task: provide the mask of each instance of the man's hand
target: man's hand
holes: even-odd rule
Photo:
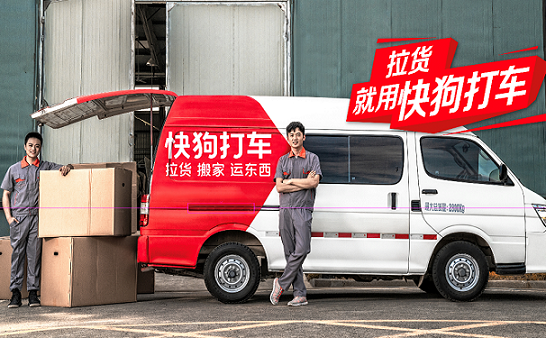
[[[311,189],[316,188],[319,184],[320,179],[320,175],[316,175],[316,171],[311,171],[306,178],[300,179],[292,179],[288,180],[288,184],[300,188],[300,190]],[[287,182],[286,180],[282,183]]]
[[[283,180],[282,178],[276,178],[276,186],[277,192],[282,193],[289,193],[298,191],[302,190],[301,188],[294,185],[292,185],[292,179]]]
[[[291,185],[295,185],[294,183],[298,182],[296,178],[296,181],[294,181],[294,179],[289,179],[287,180],[283,180],[283,184]],[[316,171],[312,171],[308,173],[307,179],[314,179],[316,175]]]
[[[73,170],[73,166],[70,164],[67,165],[62,167],[59,170],[63,176],[65,176],[69,173],[72,168]]]
[[[276,188],[279,193],[287,193],[294,192],[302,190],[315,188],[318,186],[320,179],[320,175],[316,175],[316,171],[311,171],[306,178],[302,179],[288,179],[284,180],[281,178],[276,178]]]
[[[4,190],[2,198],[2,204],[3,208],[8,224],[12,224],[14,222],[19,223],[19,221],[14,217],[12,217],[10,207],[10,198],[11,192],[7,190]]]

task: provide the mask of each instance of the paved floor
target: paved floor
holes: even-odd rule
[[[546,290],[538,288],[513,288],[508,285],[491,284],[482,297],[472,303],[456,303],[425,294],[411,283],[391,282],[352,285],[348,283],[340,287],[312,287],[309,291],[309,306],[291,309],[284,304],[291,299],[290,292],[282,296],[279,306],[273,306],[268,302],[271,279],[261,284],[255,296],[246,304],[225,305],[212,298],[205,288],[202,280],[189,278],[158,275],[155,294],[139,295],[137,303],[71,308],[58,308],[52,307],[7,309],[7,301],[0,301],[0,337],[242,337],[463,337],[546,337]]]

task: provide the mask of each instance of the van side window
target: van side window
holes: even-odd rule
[[[348,136],[328,136],[306,135],[306,139],[304,142],[304,148],[318,155],[323,175],[320,183],[348,183],[349,171],[349,151]]]
[[[452,180],[457,180],[469,182],[494,183],[501,183],[499,176],[500,168],[480,146],[471,140],[454,138],[428,137],[421,138],[421,147],[424,165],[428,175],[433,177]]]
[[[398,183],[402,177],[404,160],[404,147],[402,138],[394,136],[375,136],[353,135],[342,136],[306,135],[305,148],[319,156],[323,177],[321,183],[367,184],[376,185],[390,185]]]

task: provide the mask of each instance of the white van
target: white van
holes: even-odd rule
[[[546,272],[546,200],[522,185],[517,178],[479,138],[470,133],[449,134],[445,133],[429,134],[389,129],[387,124],[345,122],[349,101],[345,99],[285,97],[207,96],[180,96],[175,99],[163,128],[156,154],[150,194],[143,197],[138,256],[140,262],[157,271],[203,276],[210,292],[223,303],[245,302],[254,294],[261,278],[284,269],[285,259],[278,231],[279,198],[273,180],[277,159],[290,149],[285,139],[285,127],[293,120],[301,121],[307,127],[304,147],[319,156],[323,174],[317,193],[313,217],[311,251],[303,266],[305,273],[347,276],[360,280],[409,278],[426,292],[438,292],[449,300],[472,301],[485,290],[490,270],[502,275]],[[85,118],[95,115],[106,116],[123,112],[123,102],[146,93],[132,91],[96,95],[43,110],[32,115],[40,122],[54,126],[59,117],[83,111],[79,105],[98,100],[95,110],[87,104]],[[143,108],[150,107],[150,99],[143,99]],[[114,112],[104,111],[109,106]]]

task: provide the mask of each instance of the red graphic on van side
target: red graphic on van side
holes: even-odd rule
[[[244,96],[182,96],[177,99],[169,111],[158,145],[150,194],[149,215],[149,226],[141,228],[140,251],[150,256],[138,258],[152,264],[157,263],[178,266],[193,267],[196,263],[199,250],[206,239],[216,233],[226,230],[246,231],[275,187],[274,176],[278,159],[289,151],[289,144],[259,103],[252,98]]]

